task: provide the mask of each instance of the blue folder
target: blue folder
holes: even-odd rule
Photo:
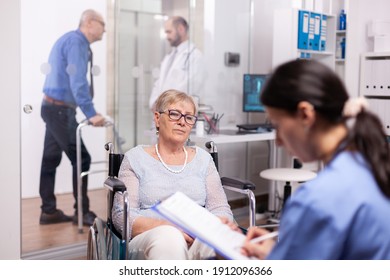
[[[302,49],[305,50],[309,49],[309,24],[310,14],[308,11],[304,11],[300,10],[298,16],[298,49]]]
[[[313,26],[309,26],[312,28],[309,28],[309,47],[311,44],[311,49],[317,51],[321,50],[320,49],[321,25],[321,14],[312,12],[311,14],[310,12],[310,24]]]
[[[326,49],[327,31],[327,17],[326,15],[322,15],[321,22],[320,39],[320,51],[325,51]]]

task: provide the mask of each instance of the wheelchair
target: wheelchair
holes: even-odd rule
[[[108,169],[108,177],[103,184],[107,190],[107,220],[105,221],[99,217],[95,218],[94,224],[89,228],[87,246],[87,260],[123,260],[128,259],[128,245],[129,239],[127,225],[128,227],[127,219],[129,215],[129,197],[124,183],[118,179],[118,174],[121,163],[124,157],[123,154],[114,153],[114,145],[110,142],[105,145],[105,149],[109,152]],[[256,204],[254,192],[255,186],[252,182],[235,178],[221,177],[222,184],[225,189],[243,194],[249,199],[249,226],[255,226],[255,210]],[[111,209],[112,209],[114,197],[116,192],[121,192],[123,195],[123,209],[125,209],[123,217],[123,234],[116,230],[113,224]],[[211,141],[205,144],[211,155],[218,170],[218,155],[216,145]],[[244,234],[247,228],[240,227]]]
[[[114,149],[113,144],[109,142],[105,145],[105,149],[109,151],[108,168],[108,178],[104,181],[104,186],[107,190],[107,219],[105,222],[101,217],[96,217],[94,223],[90,228],[88,233],[87,250],[87,259],[92,260],[120,260],[127,259],[127,249],[128,239],[127,220],[129,213],[129,200],[127,191],[124,183],[117,178],[120,166],[124,155],[114,153]],[[123,209],[125,209],[123,217],[123,235],[116,230],[113,223],[111,211],[113,204],[114,196],[117,191],[123,193]]]

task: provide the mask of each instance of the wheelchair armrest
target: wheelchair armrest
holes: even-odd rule
[[[255,226],[256,200],[253,190],[255,189],[255,184],[247,180],[243,180],[238,178],[234,178],[222,177],[221,179],[222,185],[225,189],[247,195],[247,196],[249,200],[249,226]],[[245,233],[244,230],[243,233]]]
[[[114,193],[119,191],[120,192],[124,192],[126,189],[126,187],[122,181],[117,178],[113,177],[110,177],[106,179],[104,183],[104,186]]]
[[[228,186],[241,189],[246,189],[253,190],[256,188],[254,183],[250,182],[250,181],[237,178],[227,177],[222,177],[221,179],[222,185]]]
[[[105,181],[104,183],[104,187],[108,189],[107,196],[107,221],[111,229],[114,229],[113,225],[110,223],[112,223],[112,219],[111,212],[114,200],[115,193],[118,192],[124,193],[126,191],[126,187],[124,183],[122,181],[115,177],[108,177]]]

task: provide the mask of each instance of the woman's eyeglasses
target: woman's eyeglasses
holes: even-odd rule
[[[168,111],[158,112],[161,114],[165,113],[168,114],[169,119],[175,121],[179,121],[183,116],[185,121],[185,122],[190,125],[194,125],[196,123],[197,119],[197,117],[193,115],[187,114],[183,114],[180,112],[176,110],[166,110]]]

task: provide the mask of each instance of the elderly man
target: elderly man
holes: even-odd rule
[[[78,106],[93,126],[103,126],[105,122],[104,116],[96,112],[92,99],[93,93],[92,75],[89,83],[87,78],[88,64],[92,65],[92,53],[90,47],[91,43],[101,40],[105,29],[105,24],[102,16],[94,10],[87,10],[82,13],[78,29],[65,34],[56,41],[50,53],[49,60],[50,70],[46,77],[43,89],[43,99],[41,109],[41,116],[45,123],[46,128],[40,178],[40,194],[42,201],[41,209],[40,224],[51,224],[72,221],[77,224],[77,182],[79,174],[77,174],[76,141],[76,131],[78,124],[76,120],[76,110]],[[63,151],[71,162],[73,170],[73,187],[75,216],[66,216],[62,210],[57,209],[54,190],[56,170],[61,161]],[[89,200],[87,194],[87,177],[83,177],[82,186],[82,197],[83,223],[91,226],[96,216],[89,208]],[[91,158],[83,142],[81,146],[82,156],[82,172],[90,169]]]

